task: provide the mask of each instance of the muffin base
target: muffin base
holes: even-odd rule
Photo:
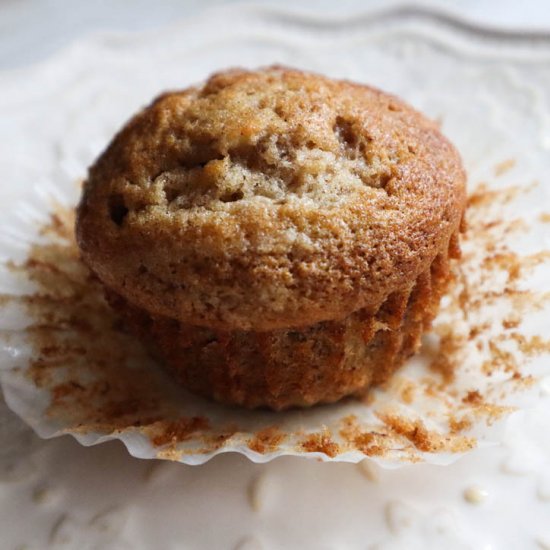
[[[182,323],[170,318],[154,316],[130,303],[114,292],[107,290],[107,298],[112,307],[119,313],[130,330],[139,336],[164,363],[178,382],[191,391],[219,402],[252,408],[265,407],[277,410],[334,402],[348,395],[363,395],[373,386],[385,382],[399,366],[419,348],[422,333],[429,327],[437,311],[440,299],[450,281],[449,259],[459,256],[458,239],[455,233],[446,249],[438,254],[427,271],[422,273],[409,288],[390,294],[376,311],[358,310],[341,320],[317,323],[311,326],[265,332],[245,331],[219,331]]]

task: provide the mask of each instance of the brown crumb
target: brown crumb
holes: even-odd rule
[[[462,402],[472,406],[472,411],[478,416],[484,416],[489,424],[500,418],[505,414],[514,410],[513,407],[502,406],[497,404],[486,402],[481,393],[477,390],[470,391],[463,397]]]
[[[496,369],[512,373],[518,370],[518,363],[514,354],[509,351],[505,350],[494,341],[489,341],[490,360],[485,367],[490,371]]]
[[[530,337],[527,337],[518,333],[514,333],[510,336],[518,343],[521,352],[530,357],[538,355],[542,353],[550,353],[550,340],[546,340],[538,335]]]
[[[511,317],[509,318],[503,319],[502,324],[503,328],[507,329],[511,329],[516,328],[520,325],[521,321],[521,319],[517,317]]]
[[[341,422],[342,426],[339,433],[342,438],[350,447],[358,450],[369,456],[381,456],[387,451],[388,445],[392,446],[387,434],[365,430],[354,414],[343,418]]]
[[[482,404],[483,400],[482,396],[481,395],[478,390],[473,390],[468,392],[466,396],[462,399],[463,403],[465,403],[477,406]]]
[[[391,414],[387,415],[380,415],[381,419],[392,432],[405,438],[417,449],[423,452],[442,452],[446,451],[457,452],[464,452],[475,447],[475,439],[462,436],[443,436],[433,431],[428,430],[421,420],[412,420],[396,415]]]
[[[494,169],[495,176],[499,177],[505,173],[513,168],[516,164],[516,160],[514,159],[507,159],[495,165],[495,171]]]
[[[401,398],[405,404],[410,404],[414,401],[416,390],[416,385],[411,381],[405,381],[402,383],[401,394]]]
[[[254,435],[248,443],[248,447],[254,451],[263,454],[275,450],[286,437],[284,433],[276,426],[269,426],[255,433]]]
[[[169,444],[173,446],[190,438],[195,433],[209,429],[209,423],[207,419],[203,417],[194,417],[190,418],[181,418],[177,420],[169,422],[163,422],[159,424],[161,432],[151,436],[151,442],[158,447]],[[158,426],[153,426],[154,430]]]
[[[499,268],[507,271],[509,280],[514,281],[520,277],[520,272],[522,264],[517,255],[511,252],[498,252],[486,257],[483,262],[485,269],[492,269]]]
[[[478,417],[484,417],[488,425],[490,425],[495,421],[500,419],[505,415],[510,413],[517,409],[513,407],[507,406],[502,406],[497,404],[491,403],[483,403],[477,407],[476,406],[475,412]]]
[[[481,182],[476,187],[474,192],[472,192],[468,198],[468,207],[485,207],[499,202],[503,204],[507,204],[523,191],[525,191],[525,188],[518,186],[512,186],[505,189],[494,190],[490,190],[486,182]]]
[[[321,432],[308,434],[308,436],[302,441],[300,446],[302,450],[311,453],[316,452],[323,453],[332,458],[340,453],[340,446],[331,439],[330,432],[326,428]]]
[[[470,429],[473,424],[472,420],[466,417],[458,418],[453,415],[449,420],[449,427],[452,434],[457,434]]]
[[[455,370],[457,369],[458,365],[455,357],[464,344],[464,338],[460,335],[450,332],[442,336],[440,340],[439,351],[430,364],[430,369],[435,372],[441,375],[444,384],[449,384],[455,379]]]
[[[424,426],[423,422],[419,420],[413,421],[397,416],[391,416],[389,415],[382,418],[385,424],[394,432],[405,437],[407,439],[417,448],[422,451],[429,452],[434,450],[434,442],[430,437],[428,430]]]

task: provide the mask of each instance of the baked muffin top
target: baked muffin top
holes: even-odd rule
[[[221,330],[267,330],[296,327],[343,317],[360,308],[374,311],[390,293],[410,287],[421,272],[425,271],[460,223],[465,203],[465,175],[458,153],[433,123],[395,97],[366,86],[277,66],[255,71],[232,70],[212,75],[204,85],[162,95],[128,122],[89,171],[77,215],[77,238],[84,260],[107,286],[151,313]]]

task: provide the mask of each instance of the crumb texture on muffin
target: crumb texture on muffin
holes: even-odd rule
[[[465,201],[465,176],[458,153],[431,122],[398,99],[373,88],[288,69],[275,67],[257,71],[234,70],[213,75],[204,85],[162,95],[125,126],[90,170],[78,210],[77,239],[85,261],[108,288],[133,306],[175,322],[218,331],[257,331],[288,330],[342,319],[360,310],[373,316],[391,294],[406,292],[448,246],[460,223]]]

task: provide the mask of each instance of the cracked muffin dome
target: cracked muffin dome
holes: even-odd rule
[[[334,401],[350,394],[360,395],[383,381],[418,348],[421,335],[430,324],[448,282],[450,259],[458,256],[458,232],[465,205],[465,175],[458,154],[433,123],[396,98],[369,87],[279,67],[255,71],[233,70],[213,75],[204,85],[164,94],[127,123],[90,170],[77,213],[77,240],[84,260],[105,286],[108,301],[187,389],[229,404],[278,409]]]
[[[120,132],[90,170],[78,211],[77,236],[84,260],[108,287],[145,310],[187,323],[224,330],[240,329],[261,331],[300,326],[341,318],[361,308],[375,310],[388,294],[406,288],[425,270],[458,226],[464,203],[464,174],[458,154],[434,124],[396,98],[369,87],[276,67],[257,71],[232,70],[214,75],[202,86],[162,95],[136,116]]]

